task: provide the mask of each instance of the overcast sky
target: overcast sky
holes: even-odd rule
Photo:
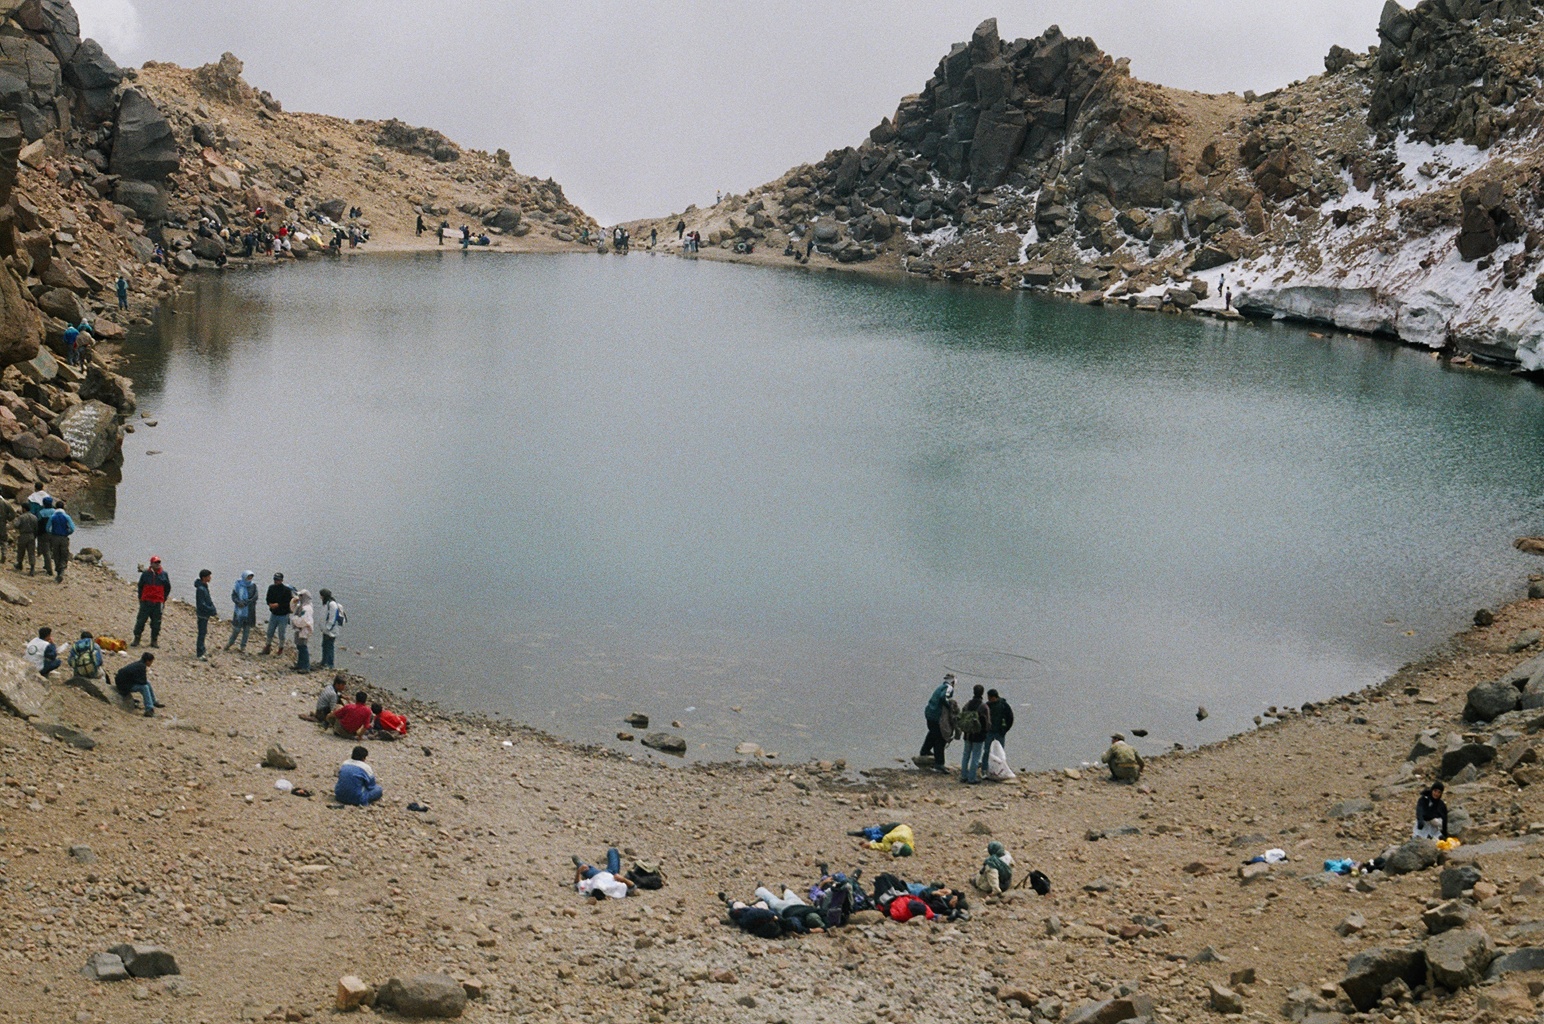
[[[245,62],[247,81],[272,92],[289,109],[371,118],[395,117],[441,130],[464,146],[509,150],[517,170],[559,180],[570,197],[603,222],[667,213],[713,200],[715,190],[744,191],[830,149],[858,143],[904,94],[919,91],[950,44],[966,39],[982,18],[996,16],[1004,39],[1036,35],[1053,23],[1072,35],[1091,35],[1110,55],[1130,57],[1135,75],[1164,84],[1208,91],[1265,91],[1323,70],[1322,58],[1334,42],[1359,50],[1373,43],[1382,0],[879,0],[847,3],[750,0],[496,2],[489,0],[75,0],[84,30],[126,66],[154,59],[195,66],[230,50]]]

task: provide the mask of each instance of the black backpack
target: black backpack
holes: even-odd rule
[[[1032,889],[1039,895],[1044,896],[1050,893],[1051,886],[1049,878],[1042,872],[1038,870],[1032,870],[1028,877],[1029,883]]]
[[[663,876],[657,865],[650,863],[636,863],[629,876],[637,888],[648,890],[657,890],[662,888],[664,883]]]

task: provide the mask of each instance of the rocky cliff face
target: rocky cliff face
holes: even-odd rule
[[[1003,41],[992,19],[950,50],[920,93],[907,97],[860,145],[833,151],[761,188],[684,217],[712,245],[759,238],[772,247],[808,243],[842,263],[881,260],[924,275],[1005,287],[1032,287],[1152,309],[1224,313],[1226,291],[1246,313],[1297,317],[1538,368],[1544,361],[1544,282],[1544,172],[1536,91],[1544,49],[1544,16],[1536,0],[1426,0],[1409,10],[1390,0],[1380,18],[1380,44],[1361,55],[1336,46],[1326,58],[1326,73],[1264,95],[1203,95],[1143,83],[1088,39],[1070,39],[1053,27],[1037,38]],[[676,215],[634,226],[673,237]]]

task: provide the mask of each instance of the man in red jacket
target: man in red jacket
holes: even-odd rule
[[[335,733],[341,737],[359,739],[371,728],[374,718],[366,693],[362,691],[357,693],[352,704],[343,705],[334,710],[328,717],[328,721],[333,726]]]
[[[148,567],[141,575],[138,582],[139,609],[134,628],[132,646],[139,646],[147,620],[151,631],[150,648],[158,647],[158,640],[164,608],[170,592],[169,576],[163,570],[161,561],[158,556],[152,556]]]

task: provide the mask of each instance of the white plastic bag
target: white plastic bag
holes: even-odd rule
[[[993,740],[989,748],[987,760],[986,777],[993,781],[1003,781],[1016,778],[1016,775],[1009,766],[1004,749],[999,741]]]

